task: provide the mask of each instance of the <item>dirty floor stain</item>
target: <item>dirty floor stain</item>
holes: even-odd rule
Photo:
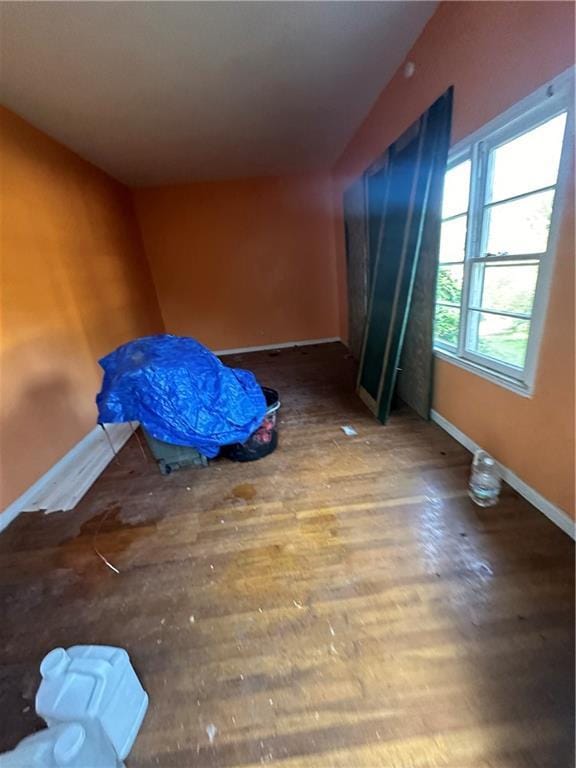
[[[94,569],[101,570],[107,568],[96,552],[96,548],[109,560],[114,563],[136,540],[154,533],[156,529],[156,523],[148,521],[129,521],[121,518],[122,508],[117,503],[83,522],[77,535],[61,543],[54,553],[54,567],[73,570],[78,574],[83,575]]]
[[[235,486],[232,490],[232,495],[236,498],[242,499],[247,502],[251,501],[256,497],[257,491],[254,485],[250,483],[245,483]]]

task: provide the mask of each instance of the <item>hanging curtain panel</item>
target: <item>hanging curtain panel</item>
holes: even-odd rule
[[[363,176],[345,191],[343,201],[347,269],[348,305],[349,349],[356,361],[360,359],[367,308],[368,288],[367,258],[366,217],[364,182]]]
[[[430,206],[439,204],[433,193],[439,178],[441,184],[445,171],[451,119],[452,95],[451,88],[426,111],[388,150],[381,168],[375,174],[371,168],[367,174],[369,209],[369,254],[376,242],[371,290],[358,379],[358,393],[378,419],[385,423],[389,415],[410,308],[416,274],[423,242],[423,235]],[[376,225],[378,205],[382,213]]]

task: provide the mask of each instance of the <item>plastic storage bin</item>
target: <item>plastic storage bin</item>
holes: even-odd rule
[[[208,463],[207,458],[196,449],[190,446],[182,446],[168,443],[158,440],[151,435],[142,427],[142,431],[145,437],[151,451],[158,464],[161,473],[167,475],[176,470],[191,467],[206,467]]]
[[[92,725],[89,734],[84,727],[78,723],[65,723],[51,728],[47,728],[23,739],[14,750],[0,755],[0,768],[123,768],[112,745],[96,723]]]
[[[148,707],[148,696],[142,687],[130,662],[127,652],[119,647],[91,646],[73,646],[67,650],[60,648],[53,649],[43,660],[40,667],[42,681],[36,696],[36,712],[50,726],[65,722],[80,722],[90,733],[90,725],[95,722],[100,726],[114,748],[121,761],[129,754]]]

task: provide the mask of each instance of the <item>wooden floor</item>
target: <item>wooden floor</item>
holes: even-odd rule
[[[129,768],[281,765],[287,768],[567,768],[573,764],[574,662],[574,551],[570,539],[508,488],[496,509],[480,510],[465,495],[470,455],[437,426],[424,422],[407,410],[396,412],[387,428],[375,422],[353,393],[353,368],[342,345],[236,356],[228,361],[255,371],[261,382],[279,389],[282,402],[279,450],[268,458],[246,466],[219,459],[207,468],[161,476],[133,438],[73,513],[22,515],[0,538],[0,614],[1,618],[0,749],[7,749],[40,725],[33,708],[40,659],[50,648],[81,643],[104,643],[126,647],[150,696],[150,708],[128,763]],[[121,573],[110,571],[93,553],[94,533],[101,524],[97,546]],[[346,437],[339,427],[350,424],[358,436]]]

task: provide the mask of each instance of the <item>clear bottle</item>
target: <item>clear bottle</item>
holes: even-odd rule
[[[498,502],[501,486],[501,482],[499,468],[495,460],[487,453],[483,449],[478,449],[474,455],[469,484],[469,496],[476,504],[482,507],[488,507],[493,506]]]

